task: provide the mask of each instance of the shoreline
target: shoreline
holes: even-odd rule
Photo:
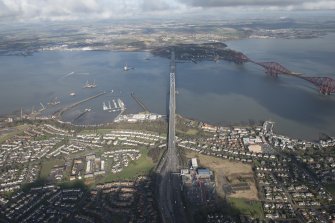
[[[141,113],[129,114],[124,116],[142,115],[140,114],[154,115],[158,117],[157,119],[153,120],[146,120],[128,121],[124,120],[120,121],[107,122],[96,124],[75,124],[71,122],[66,122],[54,117],[37,116],[33,117],[25,117],[22,121],[19,116],[13,117],[7,116],[7,118],[1,117],[3,122],[8,124],[21,122],[25,123],[34,122],[49,123],[49,122],[67,126],[71,128],[94,129],[106,129],[104,128],[111,129],[124,125],[144,125],[147,123],[161,122],[167,124],[166,115],[161,115],[154,113],[147,113],[139,112]],[[209,132],[215,132],[221,129],[226,129],[243,128],[247,129],[256,128],[261,128],[267,123],[271,123],[273,129],[276,122],[260,120],[251,125],[252,124],[244,124],[242,120],[241,123],[233,123],[229,125],[215,124],[180,115],[181,114],[176,114],[176,118],[184,122],[192,122],[197,124],[197,126],[208,126],[205,128],[212,129],[210,128],[216,129],[215,131],[209,130]],[[296,138],[285,134],[281,134],[274,132],[273,134],[278,137],[288,138],[292,140],[296,140],[308,142],[313,143],[320,143],[321,137],[318,139],[314,139]],[[335,136],[330,136],[326,134],[322,134],[323,137],[332,139]]]

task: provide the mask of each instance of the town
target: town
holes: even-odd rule
[[[51,120],[28,121],[3,119],[1,123],[0,138],[0,188],[1,218],[10,221],[44,221],[55,219],[77,222],[92,222],[101,221],[109,216],[127,221],[146,222],[158,222],[160,217],[156,208],[155,187],[155,171],[159,166],[166,147],[166,126],[162,118],[134,115],[118,120],[117,127],[105,126],[81,128]],[[179,174],[182,179],[183,195],[185,199],[185,206],[190,219],[195,222],[221,222],[226,221],[239,222],[235,219],[243,219],[245,223],[257,220],[261,222],[271,221],[300,222],[332,222],[335,218],[334,194],[335,168],[334,138],[326,137],[317,142],[293,139],[273,132],[274,122],[266,121],[260,125],[222,127],[177,116],[177,148],[181,157],[183,168]],[[231,206],[230,216],[219,208],[223,204]],[[34,184],[41,181],[42,185]],[[157,125],[162,129],[157,131]],[[138,121],[133,121],[134,116]]]

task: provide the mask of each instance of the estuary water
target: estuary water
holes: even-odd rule
[[[167,114],[169,75],[169,59],[154,57],[148,52],[61,51],[47,51],[36,53],[32,56],[0,56],[0,115],[16,112],[22,107],[26,113],[31,112],[33,105],[36,111],[41,108],[41,102],[45,107],[49,101],[56,97],[61,103],[45,110],[43,114],[50,114],[60,108],[103,91],[109,91],[109,93],[74,108],[64,114],[63,119],[80,124],[91,124],[107,122],[112,122],[118,113],[103,111],[102,106],[103,102],[112,104],[119,98],[124,102],[127,109],[125,113],[135,113],[143,111],[130,95],[132,91],[154,113]],[[281,76],[276,80],[266,75],[261,67],[253,64],[236,65],[225,61],[218,62],[202,62],[195,64],[191,62],[177,63],[176,79],[177,97],[177,113],[187,117],[215,124],[225,125],[239,123],[246,123],[250,121],[271,120],[276,122],[275,129],[277,133],[299,138],[312,139],[317,139],[320,133],[325,133],[331,136],[335,136],[335,95],[327,96],[320,95],[316,87],[305,81],[293,77]],[[335,34],[319,38],[299,40],[273,39],[249,39],[226,42],[229,48],[243,52],[254,61],[277,61],[292,71],[305,73],[306,76],[327,76],[335,78],[335,66],[334,62],[335,50]],[[83,88],[86,81],[95,82],[97,86],[93,88]],[[134,68],[127,71],[122,71],[125,64]],[[87,108],[93,109],[79,118],[77,118]],[[73,91],[76,95],[70,96]]]

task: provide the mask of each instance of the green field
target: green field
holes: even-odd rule
[[[52,160],[47,160],[43,162],[42,163],[41,167],[40,178],[44,179],[47,178],[50,173],[51,169],[56,165],[64,165],[65,161],[61,159],[56,159]]]
[[[232,206],[238,210],[243,214],[252,216],[260,219],[264,219],[264,216],[262,206],[260,201],[249,200],[238,198],[229,198],[229,202]]]
[[[186,133],[188,135],[197,135],[198,134],[198,130],[196,129],[188,129]]]
[[[196,129],[189,129],[185,130],[179,129],[177,127],[176,131],[178,135],[179,134],[185,137],[194,137],[199,134],[199,131]]]
[[[2,143],[8,139],[9,139],[14,136],[17,135],[19,135],[23,133],[24,131],[25,130],[31,126],[28,125],[21,125],[17,126],[7,133],[6,133],[2,135],[0,135],[0,143]]]
[[[141,157],[137,160],[129,162],[129,165],[120,172],[115,174],[111,173],[107,174],[102,180],[104,182],[110,182],[114,180],[133,179],[140,175],[146,175],[151,171],[154,166],[154,164],[152,160],[148,155],[148,150],[146,149],[142,149],[141,152]]]

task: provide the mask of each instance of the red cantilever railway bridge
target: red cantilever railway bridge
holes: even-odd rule
[[[329,95],[335,93],[335,80],[329,77],[310,77],[304,76],[300,73],[296,73],[289,70],[282,65],[276,62],[256,62],[250,59],[245,55],[242,53],[237,53],[235,59],[236,59],[236,63],[241,64],[248,62],[250,62],[260,66],[264,68],[265,69],[265,73],[277,79],[278,75],[287,75],[299,78],[309,82],[319,88],[320,93],[324,94],[325,95]]]

